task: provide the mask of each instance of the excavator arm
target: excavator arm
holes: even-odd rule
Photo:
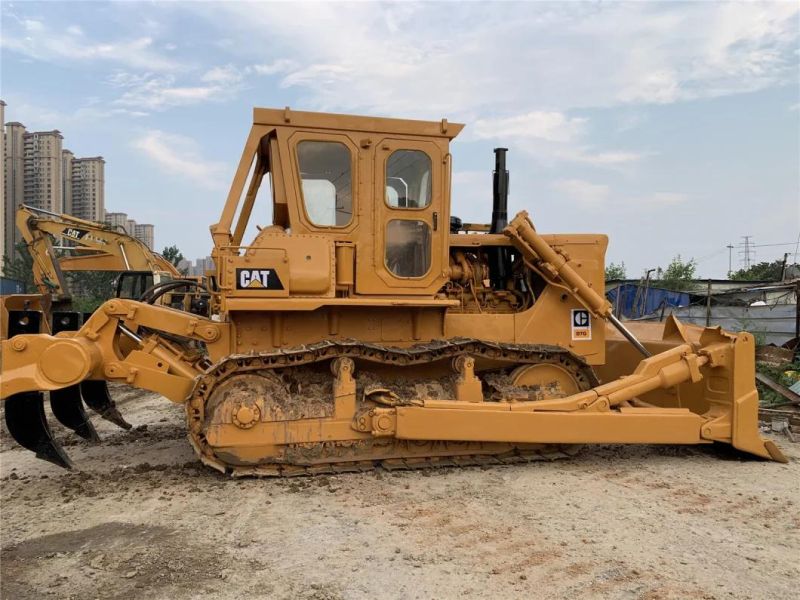
[[[108,226],[64,214],[58,214],[23,205],[17,210],[16,224],[26,242],[33,261],[34,280],[41,293],[64,298],[69,296],[62,272],[69,271],[139,271],[162,272],[179,279],[182,275],[170,262],[151,250],[138,239]],[[71,243],[69,247],[53,246],[52,239]],[[70,255],[57,256],[55,250],[68,250]]]

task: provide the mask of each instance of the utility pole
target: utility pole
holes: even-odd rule
[[[732,251],[734,247],[731,243],[727,247],[729,251],[729,262],[728,277],[729,279],[732,273]]]
[[[780,280],[781,282],[785,281],[786,272],[789,253],[784,253],[784,254],[781,271]]]

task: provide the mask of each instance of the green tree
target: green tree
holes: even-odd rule
[[[779,259],[771,262],[761,262],[754,265],[747,269],[741,269],[730,274],[729,279],[736,281],[780,281],[783,269],[783,259]]]
[[[16,255],[13,259],[6,255],[3,256],[3,261],[2,270],[3,276],[23,282],[26,294],[35,292],[35,285],[33,279],[33,261],[27,246],[23,241],[16,245]]]
[[[115,296],[115,281],[119,273],[106,271],[74,271],[65,274],[72,299],[72,304],[74,309],[81,312],[93,312],[105,301]]]
[[[613,262],[607,265],[605,269],[605,281],[615,280],[619,280],[626,279],[627,277],[626,269],[624,261],[622,261],[618,264]]]
[[[180,251],[177,246],[173,245],[165,247],[161,254],[168,261],[177,267],[179,263],[185,259],[184,255]]]
[[[680,254],[673,258],[671,262],[666,269],[661,272],[659,286],[668,289],[676,291],[685,291],[693,288],[692,281],[695,277],[697,265],[696,261],[692,257],[687,261],[683,261]]]

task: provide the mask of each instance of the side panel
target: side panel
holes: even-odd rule
[[[266,298],[315,297],[332,297],[334,293],[334,242],[326,237],[310,235],[290,235],[262,233],[243,256],[226,256],[220,270],[220,288],[224,291],[223,300],[228,297]]]
[[[532,307],[522,312],[511,314],[464,313],[448,312],[445,323],[447,337],[468,337],[518,343],[559,345],[582,357],[591,365],[602,365],[605,361],[605,341],[606,329],[603,320],[591,318],[578,301],[565,289],[547,285],[537,298]],[[607,245],[607,237],[602,235],[576,234],[572,235],[551,235],[543,236],[548,243],[568,256],[571,265],[591,286],[602,294],[604,289],[604,257]],[[481,236],[471,236],[464,242],[474,249],[475,243]],[[459,236],[451,236],[450,244],[459,243]],[[582,320],[577,328],[574,319]]]
[[[357,339],[361,341],[381,343],[397,346],[405,346],[443,337],[443,309],[422,309],[410,307],[362,307],[330,306],[312,311],[298,312],[273,311],[269,312],[247,311],[237,311],[231,315],[234,328],[233,353],[257,352],[314,343],[328,339]]]

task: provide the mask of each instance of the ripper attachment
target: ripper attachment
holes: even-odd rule
[[[85,440],[97,442],[100,438],[85,411],[83,403],[104,418],[127,430],[132,427],[120,414],[111,398],[105,381],[86,380],[81,383],[49,391],[50,410],[59,422]],[[11,396],[5,402],[5,421],[10,434],[22,446],[36,453],[37,457],[65,468],[72,468],[72,463],[64,450],[53,436],[45,415],[43,392],[22,392]],[[21,334],[39,333],[43,316],[42,312],[25,310],[9,312],[9,338]],[[79,329],[80,313],[55,311],[53,315],[52,330],[54,334],[66,331],[75,331]]]

